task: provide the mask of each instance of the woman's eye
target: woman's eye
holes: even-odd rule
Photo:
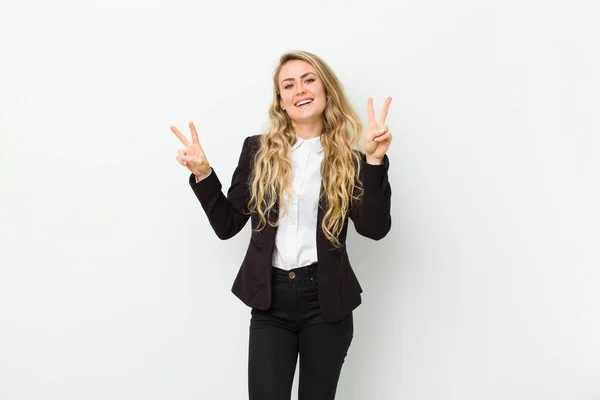
[[[289,84],[283,87],[286,89],[288,89],[292,87],[294,85],[291,84]]]
[[[309,83],[314,82],[315,79],[314,78],[310,78],[305,81],[305,82]]]

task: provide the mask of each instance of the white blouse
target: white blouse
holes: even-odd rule
[[[287,196],[284,192],[284,199],[280,203],[280,215],[283,215],[283,207],[286,207],[286,214],[281,218],[275,239],[275,246],[272,257],[272,265],[281,269],[288,270],[309,265],[317,261],[317,253],[316,240],[318,207],[321,182],[321,174],[320,169],[324,154],[321,144],[321,136],[305,140],[298,137],[297,141],[291,150],[291,157],[293,174],[292,185],[294,195],[290,203],[287,202]]]

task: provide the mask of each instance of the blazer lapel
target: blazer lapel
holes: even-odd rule
[[[323,220],[325,211],[327,209],[328,205],[327,199],[325,195],[323,183],[321,181],[319,201],[318,204],[317,218],[316,237],[317,251],[320,246],[322,241],[325,237],[321,227],[321,224]]]

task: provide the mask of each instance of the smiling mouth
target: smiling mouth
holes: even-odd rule
[[[310,99],[309,99],[298,102],[294,105],[299,108],[306,106],[312,103],[314,101]]]

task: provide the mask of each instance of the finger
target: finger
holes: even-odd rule
[[[186,163],[182,160],[181,159],[179,155],[177,156],[176,157],[177,161],[183,166],[186,166]]]
[[[389,140],[391,141],[392,135],[390,132],[386,132],[386,133],[382,135],[375,138],[374,141],[379,142],[381,142]]]
[[[189,146],[190,144],[186,137],[174,126],[171,126],[170,128],[171,130],[185,146]]]
[[[392,98],[390,97],[388,97],[385,102],[381,113],[379,122],[382,124],[384,124],[387,117],[388,112],[390,104],[392,100]]]
[[[186,161],[185,163],[184,157],[186,156],[185,152],[186,151],[181,149],[179,150],[178,151],[178,159],[181,160],[182,165],[186,165],[187,163]]]
[[[368,116],[369,122],[375,122],[375,118],[373,104],[373,100],[374,99],[370,98],[368,100]]]
[[[184,162],[189,163],[193,163],[197,165],[199,165],[201,164],[201,160],[197,157],[188,155],[185,155],[181,157]]]
[[[379,136],[387,132],[388,130],[388,126],[386,125],[384,125],[380,128],[382,129],[378,129],[375,136]]]
[[[193,122],[190,121],[189,124],[190,129],[192,136],[192,143],[197,144],[199,144],[199,140],[197,131]]]

